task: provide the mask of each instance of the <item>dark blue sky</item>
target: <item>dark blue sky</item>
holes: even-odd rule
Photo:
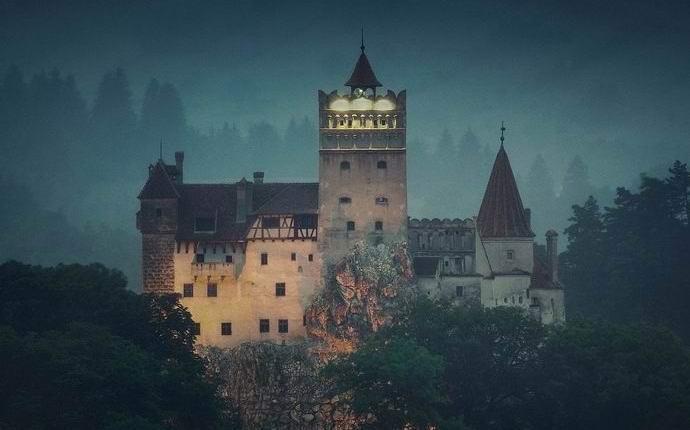
[[[202,128],[235,122],[240,128],[264,119],[283,127],[292,117],[316,116],[316,90],[341,88],[358,56],[359,28],[365,25],[367,52],[381,83],[395,90],[408,89],[409,136],[433,143],[446,127],[457,136],[470,127],[484,143],[497,144],[498,123],[507,121],[509,153],[519,173],[525,171],[537,153],[543,153],[559,178],[564,165],[577,153],[588,162],[595,183],[614,185],[631,182],[639,172],[690,158],[688,131],[690,109],[690,7],[687,2],[597,1],[350,1],[346,2],[236,1],[101,1],[43,2],[0,0],[0,67],[15,63],[30,73],[55,67],[76,75],[82,93],[91,101],[102,73],[115,66],[123,66],[129,74],[135,99],[139,101],[150,77],[172,82],[180,89],[190,124]]]

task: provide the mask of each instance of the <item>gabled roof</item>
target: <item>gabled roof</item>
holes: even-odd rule
[[[175,199],[180,197],[180,196],[167,171],[168,170],[163,162],[159,161],[153,166],[151,166],[151,172],[147,181],[140,193],[138,197],[140,199]]]
[[[497,155],[478,215],[477,224],[480,235],[484,238],[507,237],[534,237],[530,228],[508,157],[502,144]]]
[[[349,79],[345,85],[354,88],[373,88],[383,86],[377,79],[370,64],[363,48],[362,52]]]
[[[254,197],[253,214],[313,214],[317,213],[318,207],[318,183],[273,183],[271,184],[254,184]]]

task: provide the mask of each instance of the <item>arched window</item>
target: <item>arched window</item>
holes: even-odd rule
[[[381,160],[377,162],[377,168],[380,169],[386,169],[387,167],[387,162],[383,160]]]
[[[348,161],[342,161],[340,164],[340,169],[343,170],[350,170],[350,162]]]
[[[350,197],[349,197],[344,196],[339,198],[339,203],[342,204],[350,204],[352,201]]]

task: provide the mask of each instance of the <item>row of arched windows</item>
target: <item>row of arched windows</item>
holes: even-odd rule
[[[397,115],[383,115],[355,115],[357,114],[349,115],[344,115],[328,116],[327,123],[328,121],[327,128],[396,128],[397,124]]]

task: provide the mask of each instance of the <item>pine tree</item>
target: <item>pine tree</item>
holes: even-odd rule
[[[553,210],[555,205],[556,197],[554,189],[554,181],[546,162],[541,154],[538,154],[531,166],[527,176],[523,193],[524,193],[526,206],[530,208],[532,213],[532,222],[533,230],[538,236],[542,236],[547,229],[554,227],[556,216]]]

